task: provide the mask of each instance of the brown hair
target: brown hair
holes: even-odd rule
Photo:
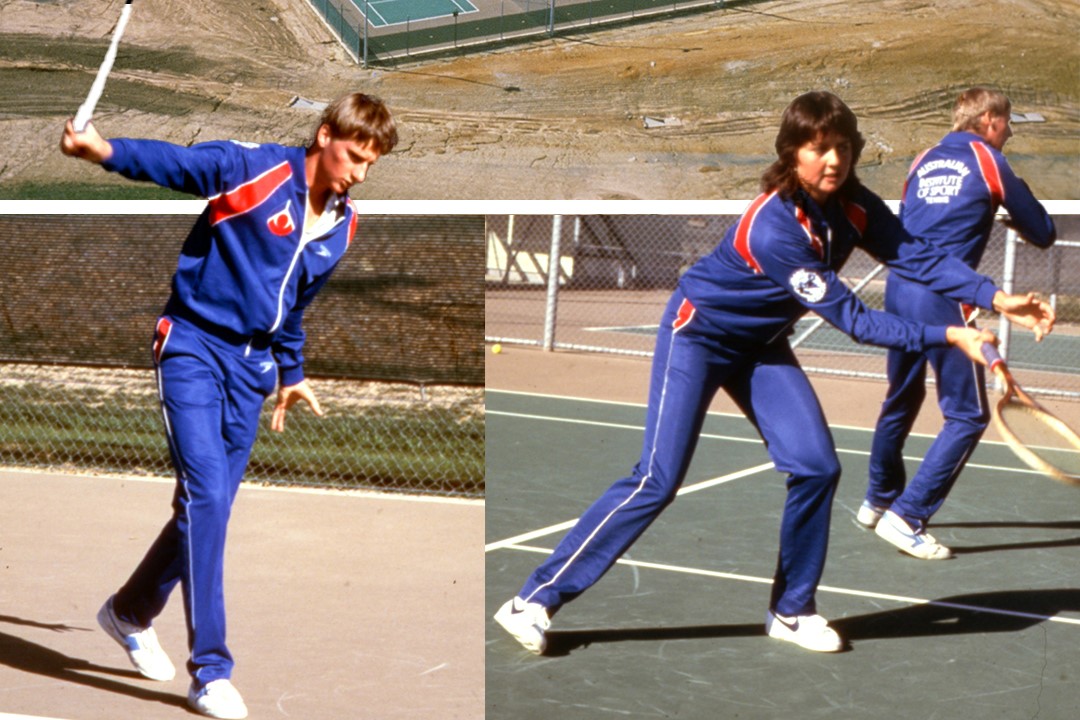
[[[811,91],[797,97],[784,111],[775,143],[777,159],[762,176],[761,187],[763,192],[778,191],[783,197],[792,197],[800,186],[797,171],[797,152],[799,148],[823,135],[835,132],[850,141],[853,155],[850,173],[838,192],[841,197],[847,197],[860,186],[854,170],[866,141],[859,132],[856,116],[840,98],[828,91]]]
[[[986,132],[986,125],[981,118],[988,112],[993,116],[1008,118],[1011,114],[1011,102],[1003,93],[988,88],[976,86],[968,89],[959,95],[955,103],[953,113],[953,131],[969,131],[981,135]]]
[[[332,137],[336,139],[347,139],[362,142],[373,141],[375,149],[382,155],[390,153],[398,141],[396,124],[390,112],[380,98],[360,93],[352,93],[339,98],[324,110],[318,127],[328,125]]]

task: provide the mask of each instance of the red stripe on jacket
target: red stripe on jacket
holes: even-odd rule
[[[971,146],[979,165],[981,172],[990,194],[993,207],[995,211],[1004,202],[1004,185],[996,162],[990,150],[980,142],[972,142]]]
[[[247,212],[259,206],[286,182],[292,178],[292,167],[285,161],[252,180],[226,193],[214,197],[209,200],[210,212],[210,224],[214,225]]]
[[[673,324],[673,330],[676,332],[689,323],[693,318],[697,310],[688,299],[684,298],[678,310],[676,319]]]
[[[843,205],[846,216],[849,221],[859,234],[861,238],[864,234],[868,225],[868,213],[864,207],[854,202],[845,202]]]
[[[351,246],[351,244],[355,236],[358,224],[358,215],[355,208],[352,203],[351,198],[347,198],[346,203],[348,208],[352,210],[352,215],[350,219],[349,227],[347,235],[347,247]]]
[[[740,220],[734,238],[734,247],[737,252],[756,273],[761,273],[762,269],[753,256],[750,247],[750,234],[754,220],[759,212],[766,202],[776,195],[776,191],[759,195],[751,204]]]

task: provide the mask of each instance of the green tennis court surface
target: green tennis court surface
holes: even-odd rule
[[[351,0],[368,20],[373,27],[380,27],[478,12],[477,7],[467,0]]]
[[[1075,572],[1080,523],[1075,512],[1080,492],[1027,471],[1001,443],[982,442],[932,526],[934,534],[957,553],[954,561],[930,562],[911,559],[852,523],[864,490],[870,430],[833,427],[844,472],[833,510],[829,560],[818,596],[819,609],[850,642],[849,651],[825,656],[765,637],[763,623],[776,556],[785,479],[769,467],[766,452],[745,418],[714,414],[708,420],[683,492],[599,584],[562,609],[553,622],[547,657],[535,657],[522,648],[490,619],[589,504],[638,459],[645,410],[642,406],[487,391],[486,720],[588,719],[601,717],[769,720],[790,718],[842,720],[913,715],[941,720],[978,718],[1072,719],[1080,673],[1080,595]],[[908,442],[909,470],[914,470],[933,438],[917,435]]]

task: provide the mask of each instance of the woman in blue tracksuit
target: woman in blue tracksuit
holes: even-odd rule
[[[957,350],[946,347],[931,347],[921,350],[890,348],[887,363],[889,386],[875,430],[869,465],[869,482],[865,501],[856,516],[857,521],[906,553],[921,559],[948,559],[953,552],[925,531],[928,521],[939,510],[990,420],[983,369]],[[1011,103],[1001,92],[975,86],[962,93],[955,102],[953,130],[936,145],[921,154],[912,164],[903,193],[900,216],[905,229],[976,269],[987,245],[998,209],[1003,206],[1009,213],[1008,224],[1035,247],[1050,247],[1057,235],[1052,219],[1021,178],[1017,177],[1001,151],[1010,136]],[[959,324],[969,321],[961,304],[901,275],[890,275],[886,283],[885,310],[909,319],[929,324]],[[945,422],[911,481],[907,482],[902,450],[926,395],[926,366],[934,369],[938,401]]]
[[[811,309],[861,342],[917,350],[932,346],[955,345],[977,360],[982,342],[993,341],[993,334],[963,327],[928,326],[867,309],[835,274],[857,245],[888,264],[897,272],[921,279],[936,290],[963,301],[1012,313],[1025,325],[1052,324],[1052,310],[1030,297],[1008,296],[960,262],[908,236],[884,203],[861,185],[853,172],[863,145],[855,116],[839,98],[824,91],[800,95],[785,111],[775,145],[779,157],[763,177],[763,191],[713,252],[699,261],[683,276],[664,313],[655,349],[642,454],[631,475],[613,484],[582,516],[549,557],[498,612],[495,619],[530,651],[543,653],[551,615],[598,580],[673,499],[687,469],[710,402],[719,388],[727,391],[759,431],[778,470],[787,475],[787,497],[782,517],[779,555],[766,622],[768,635],[817,651],[838,651],[844,643],[816,611],[815,592],[824,568],[832,498],[841,471],[834,445],[817,399],[786,338],[794,322]]]
[[[187,665],[192,681],[187,701],[198,713],[217,718],[246,718],[246,706],[230,680],[234,660],[226,645],[223,568],[226,529],[232,505],[248,461],[265,399],[279,388],[270,428],[283,431],[286,411],[299,400],[308,403],[317,415],[322,411],[303,373],[303,312],[328,279],[356,233],[357,215],[346,191],[364,180],[371,165],[394,147],[397,137],[394,120],[381,100],[355,92],[327,107],[309,148],[212,141],[187,148],[152,140],[103,139],[91,125],[81,134],[68,123],[61,142],[62,152],[101,164],[106,170],[208,198],[208,204],[183,245],[168,302],[156,328],[152,351],[168,443],[178,479],[171,518],[129,580],[103,606],[97,618],[105,631],[125,648],[135,668],[150,679],[170,680],[176,672],[151,627],[178,582],[182,586],[191,655]]]

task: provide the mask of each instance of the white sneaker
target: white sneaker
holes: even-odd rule
[[[780,640],[791,642],[811,651],[822,652],[838,652],[844,648],[844,642],[823,617],[816,614],[790,617],[780,616],[771,610],[767,612],[765,624],[768,636]]]
[[[550,626],[550,620],[546,608],[536,603],[527,602],[519,597],[515,597],[503,605],[494,617],[496,621],[528,650],[537,654],[543,654],[547,645],[546,632]]]
[[[887,508],[875,506],[865,499],[857,512],[855,520],[857,524],[866,529],[874,529],[883,515]]]
[[[189,688],[188,699],[188,705],[197,712],[205,716],[222,720],[241,720],[248,716],[248,710],[240,694],[228,679],[219,679],[208,683],[198,690],[194,684]]]
[[[891,511],[886,511],[874,530],[876,534],[902,551],[916,558],[927,560],[941,560],[953,558],[953,553],[949,548],[941,544],[931,535],[924,531],[918,532],[910,526],[899,516]]]
[[[110,597],[98,612],[97,619],[102,629],[125,649],[132,664],[139,673],[150,679],[160,681],[170,681],[176,676],[175,668],[165,652],[160,645],[153,627],[143,628],[119,619],[113,611],[113,603],[114,595]]]

